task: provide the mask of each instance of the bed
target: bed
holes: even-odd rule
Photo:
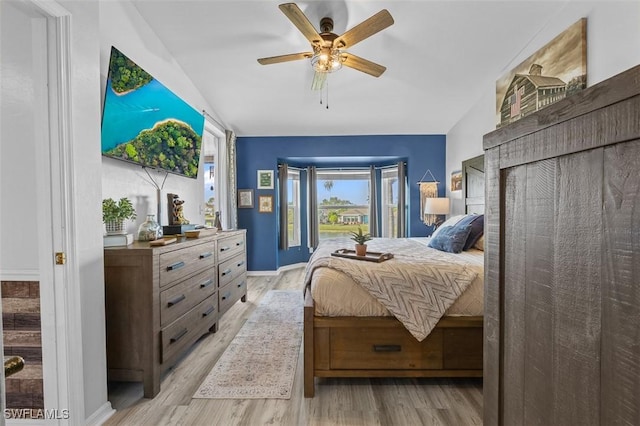
[[[377,238],[368,243],[368,251],[391,252],[394,258],[383,262],[367,262],[330,256],[336,249],[352,247],[353,242],[347,238],[323,241],[312,256],[305,272],[304,335],[304,397],[314,397],[316,377],[482,377],[484,256],[482,251],[474,248],[459,254],[447,253],[428,247],[428,238],[387,239]],[[466,211],[481,214],[484,191],[483,180],[477,177],[484,170],[482,157],[478,157],[463,163],[468,179],[463,175],[463,188]],[[453,282],[452,288],[439,291],[416,289],[425,287],[415,283],[436,280]],[[427,303],[422,300],[434,297],[437,303]]]

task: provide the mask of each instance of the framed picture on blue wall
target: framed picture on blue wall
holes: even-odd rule
[[[273,170],[257,170],[257,189],[274,189],[274,174]]]
[[[262,213],[272,213],[273,211],[273,196],[271,195],[263,195],[259,196],[259,212]]]
[[[238,189],[238,208],[254,208],[254,200],[253,189]]]

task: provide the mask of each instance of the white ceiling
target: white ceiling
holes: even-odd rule
[[[438,1],[434,0],[352,1],[306,1],[297,3],[317,29],[321,18],[327,16],[334,19],[334,33],[341,34],[384,8],[394,17],[395,24],[352,47],[349,52],[388,67],[379,79],[346,67],[329,76],[329,110],[319,103],[321,94],[310,90],[313,71],[306,60],[264,66],[257,63],[256,58],[309,51],[309,43],[277,7],[282,1],[199,0],[189,1],[134,0],[135,6],[224,123],[241,136],[408,134],[446,134],[479,98],[493,88],[498,77],[508,69],[511,62],[553,15],[563,8],[567,1]]]

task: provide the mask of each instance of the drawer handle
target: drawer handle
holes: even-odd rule
[[[185,262],[181,261],[168,266],[167,267],[167,271],[173,271],[181,268],[185,266]]]
[[[230,297],[231,293],[232,292],[227,292],[223,297],[222,295],[222,299],[223,301]]]
[[[240,288],[247,283],[244,281],[243,281],[238,284],[237,285],[238,288]]]
[[[222,252],[226,251],[230,249],[230,247],[221,247],[220,250],[220,252]]]
[[[231,269],[227,269],[221,273],[221,276],[224,276],[232,272],[232,270]]]
[[[239,267],[243,265],[244,265],[245,261],[244,260],[240,262],[237,264],[237,267]]]
[[[212,256],[213,253],[211,252],[205,252],[207,253],[203,253],[199,255],[200,260],[201,259],[204,259],[209,257]]]
[[[212,305],[207,311],[202,313],[202,317],[206,317],[215,311],[215,309]]]
[[[185,295],[183,294],[180,295],[171,300],[167,302],[168,307],[171,307],[186,299]]]
[[[213,280],[212,279],[208,279],[200,284],[200,288],[205,288],[213,284]]]
[[[244,243],[244,241],[240,241],[236,243],[236,246],[242,246]]]
[[[186,335],[188,331],[186,328],[184,328],[176,335],[170,339],[170,344],[172,344],[176,342]]]
[[[373,345],[373,348],[374,352],[401,352],[401,345]]]

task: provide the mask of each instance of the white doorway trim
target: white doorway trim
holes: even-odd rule
[[[45,119],[41,145],[45,145],[38,155],[38,160],[49,173],[43,175],[47,182],[38,182],[38,197],[51,207],[51,217],[37,217],[43,226],[51,225],[50,240],[41,245],[39,255],[41,263],[40,274],[42,306],[43,369],[45,410],[58,410],[56,419],[49,420],[46,424],[73,425],[85,425],[81,303],[79,277],[79,266],[76,261],[76,233],[73,153],[71,99],[71,14],[56,1],[25,0],[46,17],[47,25],[46,32],[48,99],[48,124]],[[55,265],[54,256],[56,252],[66,253],[66,264]],[[68,416],[64,415],[64,410],[68,410]]]

